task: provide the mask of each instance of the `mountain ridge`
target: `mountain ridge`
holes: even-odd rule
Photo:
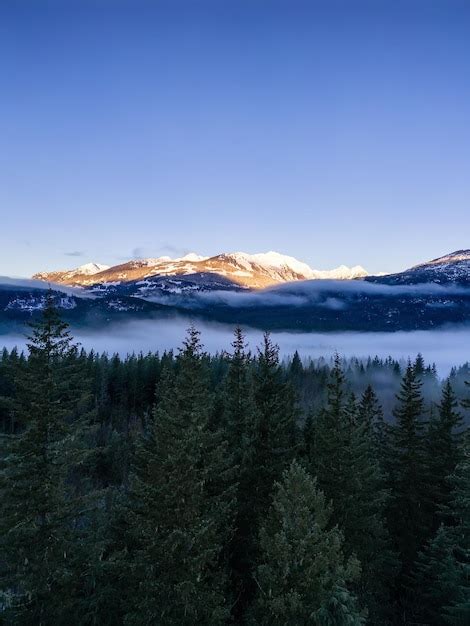
[[[285,282],[304,280],[330,279],[347,280],[368,276],[367,272],[360,264],[351,268],[342,265],[332,270],[317,270],[293,257],[272,251],[265,253],[250,254],[242,252],[222,253],[208,258],[193,253],[174,259],[167,256],[154,258],[136,259],[109,267],[96,263],[90,263],[71,270],[48,272],[40,272],[33,275],[33,279],[71,286],[88,287],[99,284],[122,284],[156,277],[171,276],[184,276],[202,274],[216,274],[232,281],[242,288],[260,289]]]

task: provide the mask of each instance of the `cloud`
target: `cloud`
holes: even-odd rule
[[[65,257],[66,256],[75,257],[80,257],[84,256],[85,253],[82,251],[67,251],[69,252],[64,252]]]
[[[184,256],[192,251],[190,249],[177,246],[167,242],[161,242],[154,244],[146,244],[139,246],[137,246],[132,249],[130,257],[119,257],[120,259],[124,258],[128,259],[156,258],[162,256],[169,256],[172,258],[176,258]]]
[[[311,280],[287,283],[262,290],[250,290],[230,291],[226,290],[202,291],[190,291],[186,293],[162,294],[157,292],[146,297],[151,301],[191,309],[203,308],[212,305],[234,308],[273,307],[306,307],[310,305],[335,310],[346,309],[359,299],[368,298],[372,299],[387,296],[404,297],[409,298],[410,296],[439,298],[440,302],[429,302],[429,306],[444,308],[453,306],[447,301],[447,297],[460,295],[470,297],[470,287],[451,285],[444,286],[435,284],[409,285],[397,285],[379,284],[362,281]]]
[[[302,358],[332,357],[336,351],[342,356],[362,358],[378,356],[384,358],[391,356],[398,360],[405,360],[409,357],[414,358],[420,351],[428,363],[435,362],[442,377],[447,375],[452,367],[465,363],[469,360],[470,326],[451,329],[389,333],[381,332],[306,333],[298,332],[272,332],[271,336],[280,347],[281,356],[286,357],[298,350]],[[116,324],[98,331],[89,331],[77,330],[76,338],[85,348],[110,353],[119,352],[122,356],[134,352],[160,351],[179,348],[191,321],[190,317],[179,316],[170,319],[149,321],[135,321],[122,324]],[[197,327],[202,331],[202,340],[206,350],[211,353],[229,349],[233,336],[233,327],[229,325],[197,322]],[[16,335],[0,336],[0,346],[24,348],[26,338]],[[262,332],[254,329],[246,328],[246,335],[250,349],[254,350],[262,341]]]

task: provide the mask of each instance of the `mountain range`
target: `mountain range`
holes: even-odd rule
[[[305,280],[328,279],[338,280],[359,278],[367,275],[366,270],[359,265],[351,268],[342,265],[335,269],[324,271],[313,269],[306,264],[294,258],[271,251],[267,253],[249,254],[243,252],[223,253],[210,257],[206,257],[193,253],[174,259],[167,256],[133,260],[112,267],[96,263],[88,263],[72,270],[44,272],[33,275],[35,279],[73,286],[90,286],[98,284],[121,284],[136,281],[149,281],[163,277],[201,275],[216,275],[223,278],[223,282],[229,281],[238,287],[259,289],[286,282]]]
[[[192,254],[176,259],[167,257],[133,260],[111,267],[96,263],[89,263],[72,270],[36,273],[31,281],[0,280],[0,332],[9,332],[13,327],[20,328],[25,322],[39,313],[45,302],[45,290],[51,287],[64,316],[72,325],[97,328],[115,322],[181,315],[197,320],[212,321],[271,329],[311,331],[385,331],[430,329],[449,324],[462,324],[470,321],[470,250],[460,250],[393,274],[371,276],[360,266],[349,268],[344,266],[328,271],[315,270],[295,258],[272,252],[251,255],[244,253],[225,253],[210,257]]]

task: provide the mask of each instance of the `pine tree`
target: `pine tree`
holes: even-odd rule
[[[297,414],[293,390],[284,380],[282,370],[279,363],[279,347],[272,342],[269,333],[265,333],[262,346],[258,353],[254,373],[254,396],[257,422],[254,428],[253,454],[256,459],[256,475],[254,475],[252,500],[256,517],[261,518],[266,512],[269,506],[271,493],[274,482],[280,478],[283,470],[287,467],[294,456],[298,438],[296,420]]]
[[[4,437],[0,478],[0,534],[1,538],[3,603],[7,622],[26,624],[63,624],[72,618],[78,593],[77,570],[83,567],[81,548],[87,524],[86,504],[80,491],[80,473],[76,469],[85,459],[84,428],[79,417],[86,409],[89,399],[83,374],[77,366],[77,347],[73,342],[66,324],[62,322],[54,305],[54,296],[49,292],[41,320],[34,324],[28,345],[29,357],[19,381],[16,413],[23,428],[16,434]]]
[[[340,530],[330,525],[331,507],[326,503],[324,494],[316,488],[316,483],[298,463],[293,462],[288,470],[284,471],[281,482],[277,483],[268,516],[260,531],[261,557],[256,576],[258,588],[253,611],[253,624],[302,626],[309,624],[328,625],[358,625],[364,622],[357,607],[355,599],[347,585],[358,576],[359,564],[354,558],[345,559],[342,552],[343,539]]]
[[[445,521],[439,528],[435,536],[419,555],[412,576],[415,591],[414,608],[417,619],[423,620],[432,625],[447,623],[458,626],[470,623],[470,445],[467,438],[461,462],[457,465],[454,474],[450,477],[449,485],[452,490],[450,500],[443,512]]]
[[[433,523],[433,531],[436,532],[440,524],[438,512],[443,510],[448,503],[451,492],[450,477],[453,473],[460,459],[462,415],[457,411],[458,404],[449,378],[444,385],[437,415],[431,417],[427,434],[426,448],[430,487],[428,495],[431,509],[430,513]]]
[[[418,555],[410,578],[414,592],[412,603],[413,619],[423,623],[437,626],[444,623],[444,607],[451,603],[456,593],[458,575],[452,551],[452,543],[445,527],[441,526],[433,539]]]
[[[247,450],[251,444],[255,411],[250,366],[250,358],[246,351],[245,337],[241,328],[237,327],[234,332],[233,351],[229,358],[229,366],[224,385],[224,423],[226,434],[235,465],[242,467],[244,458]]]
[[[111,559],[126,566],[131,583],[124,622],[131,624],[191,625],[196,624],[222,624],[227,617],[229,604],[226,594],[227,569],[223,550],[231,532],[233,493],[228,450],[219,433],[210,429],[211,398],[208,388],[208,374],[198,331],[192,327],[177,358],[176,373],[168,372],[162,377],[153,425],[138,444],[127,505],[125,511],[127,534],[125,547]]]
[[[388,601],[385,580],[392,581],[396,567],[395,558],[390,548],[390,540],[385,525],[385,513],[388,496],[385,486],[385,479],[378,464],[376,447],[372,426],[367,416],[362,416],[354,395],[345,396],[345,382],[340,360],[337,356],[328,389],[328,404],[313,423],[314,444],[310,461],[311,474],[318,476],[318,486],[333,503],[333,521],[343,530],[345,537],[345,550],[347,555],[355,554],[361,562],[362,568],[361,576],[355,587],[361,604],[367,607],[374,623],[379,624],[385,619],[384,608]]]
[[[247,600],[252,584],[252,561],[256,548],[254,528],[256,528],[256,521],[252,499],[252,487],[257,468],[254,445],[256,438],[257,415],[253,393],[253,383],[251,374],[250,357],[246,350],[245,338],[241,329],[237,327],[234,334],[233,351],[229,358],[229,366],[224,386],[224,416],[225,432],[233,465],[236,471],[237,483],[236,497],[237,503],[234,533],[230,545],[230,563],[234,601],[232,609],[236,620],[240,619],[246,607]]]
[[[360,399],[358,410],[361,420],[364,420],[367,424],[368,429],[374,431],[383,419],[383,411],[376,394],[371,385],[368,385]]]
[[[401,384],[401,390],[397,397],[398,403],[394,411],[396,423],[390,428],[390,451],[392,456],[388,464],[390,471],[390,484],[392,491],[389,520],[395,541],[401,557],[403,574],[408,574],[419,549],[421,548],[428,537],[429,530],[428,507],[428,491],[429,481],[424,446],[423,400],[421,392],[421,382],[416,378],[414,367],[409,363]]]

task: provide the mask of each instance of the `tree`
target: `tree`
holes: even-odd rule
[[[269,507],[271,494],[274,482],[279,479],[283,471],[294,457],[297,441],[296,409],[293,390],[289,384],[284,381],[282,370],[279,364],[279,347],[272,343],[269,333],[265,333],[262,346],[259,350],[254,369],[254,397],[256,413],[256,423],[254,427],[253,442],[253,453],[256,463],[251,500],[256,520],[262,518]]]
[[[414,608],[417,618],[433,625],[447,623],[457,626],[470,623],[470,445],[467,437],[461,461],[457,466],[449,481],[451,492],[449,503],[445,510],[445,523],[440,526],[435,536],[419,555],[412,576],[415,592]]]
[[[130,624],[155,623],[167,625],[222,624],[228,615],[227,572],[224,549],[231,533],[233,501],[234,497],[229,454],[220,432],[210,429],[211,397],[208,388],[208,374],[198,331],[192,326],[177,358],[176,373],[168,372],[162,376],[153,423],[138,444],[128,499],[125,509],[127,532],[125,546],[112,559],[126,567],[131,582],[125,609],[125,622]]]
[[[359,403],[358,410],[361,419],[367,423],[368,428],[372,431],[376,430],[377,426],[383,419],[383,411],[376,394],[371,385],[369,384],[362,395]]]
[[[240,619],[245,610],[252,583],[253,556],[256,550],[255,531],[257,521],[254,514],[252,487],[257,468],[257,460],[255,454],[257,415],[253,392],[253,384],[250,363],[251,359],[246,350],[245,338],[241,329],[237,327],[234,332],[233,351],[229,358],[229,365],[223,391],[224,417],[225,432],[237,481],[236,497],[237,503],[234,531],[230,544],[230,564],[234,601],[232,610],[236,620]]]
[[[458,403],[449,379],[444,384],[442,395],[437,414],[431,417],[427,435],[426,448],[430,487],[429,497],[431,510],[430,515],[433,521],[433,531],[436,532],[439,526],[437,513],[443,510],[448,503],[451,492],[450,478],[454,471],[460,459],[460,442],[462,433],[461,428],[463,420],[461,414],[457,411]]]
[[[276,484],[272,504],[267,518],[260,531],[261,557],[256,576],[258,588],[253,611],[253,619],[255,624],[300,626],[310,624],[358,625],[364,621],[358,610],[355,599],[348,586],[359,574],[359,563],[353,558],[346,560],[342,552],[343,537],[337,527],[330,527],[331,506],[326,503],[324,494],[317,489],[315,480],[311,478],[304,468],[294,461],[289,468],[283,472],[282,480]]]
[[[311,474],[318,476],[318,486],[333,503],[333,521],[344,531],[346,555],[356,554],[362,566],[361,576],[355,586],[360,603],[368,608],[374,623],[379,624],[385,619],[384,609],[389,602],[384,580],[393,580],[396,567],[395,557],[390,548],[390,540],[385,525],[385,513],[388,496],[385,486],[385,480],[377,460],[377,453],[372,425],[367,416],[360,413],[362,403],[357,404],[353,394],[346,397],[344,376],[340,360],[337,355],[328,388],[328,402],[313,424],[313,446],[310,461]]]
[[[239,467],[238,504],[237,523],[232,550],[232,563],[236,596],[233,611],[237,619],[241,619],[252,599],[255,589],[253,574],[257,558],[259,526],[269,507],[274,481],[278,479],[293,457],[296,444],[296,412],[293,390],[285,381],[279,362],[279,347],[272,342],[268,333],[264,335],[263,343],[255,361],[249,367],[244,348],[244,340],[240,331],[236,331],[233,354],[228,374],[226,399],[229,437],[234,443],[235,460]]]
[[[402,562],[402,574],[407,575],[410,571],[416,555],[428,537],[429,530],[428,501],[428,493],[429,481],[424,446],[423,400],[421,392],[421,382],[416,376],[414,367],[409,363],[401,383],[401,388],[397,398],[398,402],[394,412],[396,422],[390,429],[390,452],[392,456],[388,463],[392,493],[389,516],[390,525]]]
[[[81,560],[84,556],[80,549],[84,542],[87,524],[87,503],[81,490],[79,467],[85,459],[84,427],[79,417],[86,412],[89,400],[83,373],[77,365],[77,349],[65,323],[61,321],[54,303],[54,296],[49,292],[40,322],[34,323],[28,345],[29,356],[18,382],[16,413],[23,428],[17,433],[4,437],[0,479],[0,528],[3,576],[2,583],[7,622],[26,624],[65,624],[74,613],[80,583],[77,571],[86,566]]]

